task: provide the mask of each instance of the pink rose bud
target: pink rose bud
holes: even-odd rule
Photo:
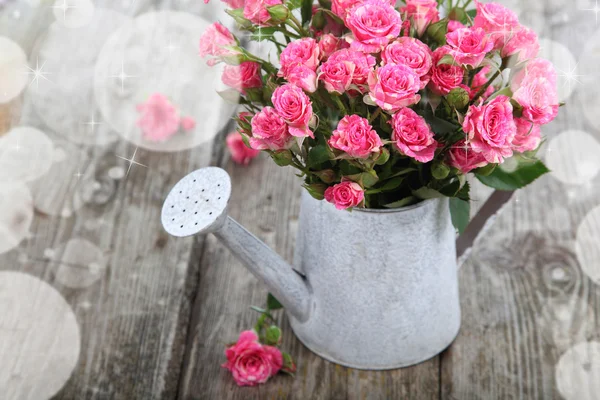
[[[182,129],[186,132],[188,132],[194,129],[196,125],[196,122],[194,118],[187,116],[186,117],[182,117],[180,123]]]
[[[418,161],[425,163],[431,161],[434,157],[438,143],[434,138],[434,134],[425,120],[410,108],[403,108],[393,115],[391,123],[393,129],[392,138],[394,145],[401,153]]]
[[[466,26],[460,22],[455,20],[449,20],[448,25],[448,33],[454,32],[455,31],[459,29],[465,28]]]
[[[231,154],[231,158],[235,163],[243,165],[248,165],[252,159],[256,157],[261,151],[247,147],[243,140],[242,135],[238,132],[233,132],[228,134],[226,138],[226,144]]]
[[[332,34],[325,34],[320,37],[318,44],[320,52],[321,59],[326,59],[334,52],[339,49],[340,43],[340,39]]]
[[[288,149],[294,143],[294,137],[289,132],[288,127],[284,119],[278,114],[274,108],[266,106],[253,117],[251,122],[252,130],[252,137],[248,140],[252,148],[258,150],[277,150]]]
[[[229,347],[225,351],[227,362],[221,365],[230,371],[236,383],[240,386],[255,386],[266,382],[272,376],[276,375],[282,367],[283,359],[281,352],[278,348],[271,346],[263,345],[258,342],[258,335],[253,331],[245,331],[241,333],[237,343]]]
[[[326,189],[324,193],[324,197],[326,201],[335,205],[336,209],[341,210],[358,206],[364,201],[364,192],[361,186],[357,183],[350,181],[345,181]]]
[[[407,18],[411,18],[419,36],[423,35],[427,27],[432,23],[439,21],[438,4],[436,0],[406,0],[406,6],[400,9],[400,13],[407,15]]]
[[[242,63],[239,65],[229,65],[225,66],[222,77],[222,82],[227,85],[245,94],[245,89],[258,88],[262,87],[263,85],[261,73],[261,66],[258,62],[247,61]]]
[[[328,141],[329,145],[333,148],[343,151],[351,157],[356,158],[366,159],[373,153],[378,153],[383,145],[382,141],[366,118],[363,118],[357,115],[347,115],[340,120],[337,127]]]
[[[493,43],[489,40],[485,31],[481,28],[462,28],[450,33],[446,34],[448,53],[453,56],[455,62],[461,65],[465,65],[475,67],[479,66],[487,54],[493,47]]]
[[[399,35],[401,26],[401,17],[398,11],[386,0],[365,0],[350,10],[346,19],[346,24],[353,35],[347,38],[351,45],[351,48],[366,53],[376,53],[381,51],[389,41],[395,38]]]
[[[457,87],[462,83],[464,76],[464,71],[462,67],[451,64],[442,64],[438,65],[438,63],[448,52],[448,48],[444,47],[440,47],[433,52],[432,60],[431,77],[428,87],[430,89],[436,94],[444,96],[448,94],[453,89]]]
[[[177,110],[162,93],[156,93],[151,95],[147,102],[139,105],[136,107],[140,117],[137,121],[137,125],[142,131],[143,137],[148,140],[156,142],[165,141],[175,134],[179,130],[180,120]]]
[[[285,121],[289,126],[289,133],[294,136],[299,137],[309,137],[314,138],[313,132],[308,127],[309,123],[313,117],[313,111],[311,102],[308,96],[303,92],[301,88],[291,84],[285,84],[275,89],[272,96],[272,102],[274,107],[277,112]]]
[[[271,20],[271,16],[268,11],[266,7],[282,4],[281,0],[246,0],[243,13],[245,18],[249,20],[253,23],[257,25],[264,26],[269,26]]]
[[[493,50],[501,50],[508,39],[520,30],[520,25],[517,17],[515,13],[509,9],[497,3],[489,3],[485,4],[475,0],[477,9],[477,13],[474,19],[474,28],[481,28],[489,35],[491,40],[494,44]]]
[[[523,118],[515,118],[516,129],[516,133],[512,143],[513,150],[520,153],[535,150],[539,145],[541,141],[541,130],[539,125],[535,125]]]
[[[429,80],[429,72],[432,66],[432,52],[426,44],[417,39],[409,37],[402,37],[397,40],[389,44],[384,50],[381,55],[383,65],[390,64],[402,64],[409,67],[420,77],[421,83],[421,89],[425,88]]]
[[[238,53],[232,50],[224,48],[227,46],[234,46],[237,44],[233,35],[227,28],[218,22],[216,22],[208,27],[200,39],[199,55],[202,57],[209,56],[219,57],[237,55]]]
[[[370,91],[369,96],[375,103],[385,111],[394,112],[402,108],[418,103],[421,96],[417,94],[421,86],[421,81],[418,75],[409,67],[405,65],[397,65],[389,64],[375,70],[369,75],[368,82]]]
[[[470,145],[463,140],[461,140],[453,145],[448,152],[448,161],[451,166],[457,168],[464,174],[466,174],[474,169],[486,166],[488,163],[484,156],[480,153],[474,152]]]
[[[463,129],[468,135],[470,144],[474,152],[481,153],[489,163],[502,163],[506,157],[512,156],[512,141],[516,133],[516,126],[513,117],[513,108],[508,97],[501,95],[496,97],[488,103],[478,106],[472,105],[465,116],[463,123]]]

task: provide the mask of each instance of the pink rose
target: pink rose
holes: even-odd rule
[[[489,163],[502,163],[505,157],[512,157],[512,149],[511,144],[516,132],[516,126],[513,117],[513,108],[508,97],[501,95],[496,97],[488,103],[479,106],[471,105],[463,121],[463,129],[468,135],[470,145],[476,153],[481,153]]]
[[[242,135],[238,132],[233,132],[228,134],[226,138],[226,144],[231,154],[231,158],[235,163],[243,165],[248,165],[250,161],[258,155],[261,151],[247,147],[243,140]]]
[[[474,152],[470,145],[463,140],[461,140],[453,145],[448,152],[448,161],[451,166],[457,168],[464,174],[466,174],[474,169],[486,166],[488,163],[484,156],[480,153]]]
[[[179,130],[180,118],[176,109],[163,94],[157,93],[151,95],[147,102],[136,106],[140,117],[137,121],[137,125],[142,131],[143,137],[148,140],[156,142],[165,141],[175,134]]]
[[[202,58],[209,55],[216,57],[230,56],[237,55],[237,52],[224,48],[227,46],[234,46],[237,44],[233,35],[227,28],[218,22],[216,22],[208,27],[200,39],[199,54]],[[215,61],[209,60],[209,65],[213,65]]]
[[[245,3],[243,13],[245,18],[249,20],[253,23],[262,26],[268,26],[271,20],[271,17],[266,7],[282,4],[281,0],[246,0]]]
[[[278,72],[278,76],[285,78],[288,82],[292,83],[312,93],[316,90],[317,78],[316,69],[319,64],[319,47],[316,41],[312,38],[304,38],[290,42],[280,55],[280,62],[281,66]]]
[[[459,29],[466,28],[466,26],[460,22],[455,20],[449,20],[448,25],[448,33],[450,33],[455,31]]]
[[[234,379],[239,386],[255,386],[266,382],[272,376],[277,375],[283,364],[283,358],[279,349],[272,346],[263,345],[258,342],[258,335],[252,330],[241,332],[237,343],[229,347],[224,351],[227,358],[227,362],[221,365],[232,373]]]
[[[489,40],[487,35],[482,28],[462,28],[450,33],[446,34],[448,52],[458,64],[470,66],[474,68],[480,65],[487,54],[493,47],[493,43]]]
[[[363,53],[362,52],[350,49],[344,49],[334,52],[327,61],[331,63],[338,62],[351,63],[353,66],[352,78],[350,83],[352,87],[347,94],[353,96],[359,93],[364,94],[368,89],[367,81],[370,73],[375,65],[376,60],[372,55]]]
[[[528,62],[525,67],[517,72],[511,82],[511,88],[513,92],[516,92],[522,85],[528,81],[532,81],[538,78],[543,78],[549,81],[552,85],[556,86],[557,82],[557,73],[552,63],[546,59],[536,58]]]
[[[368,121],[368,120],[357,115],[347,115],[339,122],[336,130],[334,130],[332,135],[328,141],[329,145],[333,148],[343,151],[353,158],[359,158],[366,159],[373,153],[378,153],[383,145],[382,141]]]
[[[336,209],[341,210],[358,206],[364,201],[364,192],[361,186],[357,183],[350,181],[345,181],[325,189],[324,196],[326,201],[335,205]]]
[[[245,4],[245,0],[221,0],[225,3],[231,8],[234,9],[243,8]],[[209,1],[207,0],[205,0],[205,3]]]
[[[288,69],[288,73],[285,78],[288,82],[297,86],[305,90],[310,93],[316,92],[317,88],[317,75],[315,71],[303,65],[298,65],[292,67]]]
[[[363,0],[332,0],[331,5],[331,11],[343,20],[344,22],[348,13],[355,5],[360,4]]]
[[[420,77],[421,83],[421,89],[425,88],[429,80],[428,74],[432,66],[432,53],[428,46],[419,40],[411,37],[402,37],[387,46],[382,53],[382,64],[403,64],[409,67]]]
[[[180,123],[182,129],[186,132],[188,132],[192,130],[196,127],[196,122],[194,118],[187,116],[181,118]]]
[[[308,125],[313,116],[313,111],[311,102],[308,96],[297,86],[290,84],[285,84],[275,89],[272,95],[272,102],[274,107],[277,112],[285,121],[289,126],[289,133],[294,136],[299,137],[304,137],[308,136],[314,138],[313,132],[309,129]]]
[[[416,160],[425,163],[431,161],[434,157],[438,143],[434,138],[434,134],[425,120],[410,108],[403,108],[393,115],[391,123],[393,130],[392,135],[392,139],[396,148],[403,154]]]
[[[558,112],[559,104],[556,84],[547,79],[542,77],[536,78],[529,78],[523,81],[521,87],[514,93],[513,97],[523,108],[523,117],[532,122],[539,125],[543,125],[549,123],[557,116]]]
[[[413,19],[413,24],[418,32],[418,36],[422,36],[428,26],[432,23],[439,21],[438,4],[436,0],[406,0],[406,6],[400,9],[401,13],[407,15],[407,18]]]
[[[229,65],[225,66],[222,78],[223,83],[243,93],[246,93],[244,89],[259,88],[263,85],[261,73],[261,65],[258,63],[250,61],[240,63],[240,65]]]
[[[535,150],[539,145],[541,141],[541,130],[539,125],[535,125],[523,118],[515,118],[516,129],[516,133],[512,143],[513,150],[520,153]]]
[[[274,108],[266,106],[251,119],[252,133],[252,137],[248,140],[252,148],[258,150],[279,150],[288,148],[294,143],[294,137],[290,135],[287,124],[283,118],[276,112]]]
[[[368,82],[370,91],[368,96],[380,107],[386,111],[394,112],[402,108],[419,102],[421,96],[416,93],[420,90],[421,82],[419,77],[409,66],[388,64],[375,70],[369,75]]]
[[[509,9],[497,3],[491,3],[483,4],[476,0],[477,13],[474,19],[474,28],[481,28],[489,35],[491,40],[494,44],[493,50],[500,50],[510,38],[516,34],[520,29],[520,25],[517,17],[515,13]]]
[[[517,62],[521,62],[535,58],[538,55],[540,48],[537,35],[533,30],[523,26],[520,26],[518,31],[514,32],[505,42],[504,46],[501,49],[501,57],[503,58],[511,56],[517,56]]]
[[[318,44],[320,52],[321,59],[326,59],[334,52],[339,49],[340,43],[340,39],[332,34],[323,34],[320,38]]]
[[[318,79],[324,83],[325,88],[329,93],[333,92],[341,94],[348,90],[352,82],[355,66],[353,62],[335,59],[331,59],[323,63],[319,68]]]
[[[438,63],[444,55],[448,54],[448,48],[440,47],[433,52],[432,59],[431,79],[428,86],[435,94],[442,95],[446,95],[453,89],[457,87],[462,83],[464,76],[464,71],[462,67],[450,64],[444,64],[438,65]]]
[[[365,0],[365,1],[351,9],[346,19],[346,24],[354,36],[346,38],[351,43],[351,48],[357,50],[367,53],[376,53],[381,51],[390,40],[395,38],[399,35],[402,21],[400,15],[388,1],[382,0]]]

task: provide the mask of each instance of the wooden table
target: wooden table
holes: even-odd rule
[[[172,154],[138,150],[136,160],[149,168],[133,167],[126,179],[107,181],[108,168],[119,163],[115,155],[132,155],[135,147],[123,141],[104,147],[79,146],[84,174],[92,174],[98,182],[85,205],[69,216],[52,216],[37,212],[30,230],[34,235],[0,257],[1,271],[20,271],[36,277],[58,290],[73,310],[80,329],[81,345],[75,370],[55,399],[414,399],[596,399],[600,397],[600,339],[600,290],[576,256],[577,230],[587,214],[599,204],[598,178],[583,185],[567,185],[549,174],[515,196],[486,235],[480,239],[459,272],[463,327],[455,342],[442,354],[417,366],[385,372],[359,371],[335,365],[312,354],[294,337],[283,313],[276,314],[284,331],[283,346],[298,361],[297,377],[278,376],[258,388],[238,388],[222,364],[224,344],[235,340],[239,332],[252,326],[257,314],[247,306],[263,304],[268,291],[211,236],[182,239],[170,238],[160,226],[160,205],[171,187],[187,172],[209,164],[226,168],[234,182],[229,214],[288,260],[292,259],[297,221],[300,184],[290,168],[279,168],[263,155],[246,168],[232,164],[223,145],[224,130],[211,144]],[[540,36],[564,43],[578,59],[595,28],[594,14],[578,10],[593,7],[592,3],[538,0],[519,3],[522,20],[533,25]],[[96,282],[78,290],[56,279],[64,254],[48,257],[47,249],[58,248],[73,237],[92,242],[106,256],[106,269]],[[33,10],[18,3],[0,12],[0,21],[9,21],[15,9],[22,9],[21,21],[0,28],[0,35],[8,35],[28,49],[48,21],[47,10]],[[600,135],[582,116],[580,93],[591,88],[579,86],[556,121],[544,130],[550,139],[566,129],[583,129],[599,141]],[[0,129],[17,123],[22,98],[0,108]],[[197,12],[202,4],[155,1],[155,6]],[[149,9],[153,2],[139,0],[129,12],[136,15]],[[78,177],[65,175],[54,191],[67,190]],[[565,151],[563,163],[577,163],[577,150]],[[481,204],[485,194],[476,195],[476,206]]]

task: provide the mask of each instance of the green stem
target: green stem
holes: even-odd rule
[[[492,83],[501,73],[501,69],[499,69],[479,90],[476,94],[471,102],[473,104],[475,104],[476,100],[483,94]]]
[[[369,123],[371,123],[379,116],[381,112],[381,108],[377,108],[377,110],[373,113],[369,119]]]
[[[295,26],[295,28],[301,36],[308,37],[309,35],[307,31],[305,30],[300,22],[291,12],[289,15],[288,21],[292,21]]]
[[[333,95],[332,97],[340,110],[341,111],[345,114],[343,115],[348,115],[348,113],[347,109],[341,100],[339,96]]]

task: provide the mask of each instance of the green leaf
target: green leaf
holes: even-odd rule
[[[382,187],[380,187],[376,189],[382,192],[394,190],[400,186],[404,180],[404,176],[400,176],[393,178],[384,183]]]
[[[473,9],[466,11],[466,14],[472,19],[474,19],[477,13],[477,10],[476,9]]]
[[[326,13],[330,18],[338,24],[343,25],[344,25],[344,23],[342,19],[330,10],[328,9],[323,8],[322,11]]]
[[[269,310],[277,310],[283,308],[283,305],[270,293],[269,292],[267,299],[267,306]]]
[[[459,180],[455,180],[450,183],[442,187],[439,191],[442,195],[449,197],[454,197],[457,195],[461,188],[461,184]]]
[[[454,57],[450,54],[446,54],[439,60],[437,64],[438,66],[441,65],[447,64],[452,65],[459,65],[455,63]]]
[[[329,149],[326,144],[322,144],[314,147],[310,150],[308,154],[308,158],[307,162],[309,167],[313,167],[321,164],[327,161],[329,161],[330,157],[330,153]]]
[[[288,353],[282,351],[283,363],[281,371],[290,375],[293,376],[296,371],[296,366],[292,358]]]
[[[460,128],[460,126],[443,119],[436,117],[430,109],[425,109],[427,110],[416,112],[423,117],[430,126],[434,133],[439,135],[453,132]]]
[[[388,161],[390,157],[390,153],[388,149],[384,147],[383,147],[380,152],[376,157],[374,160],[376,165],[382,165],[388,162]]]
[[[288,0],[286,3],[289,9],[291,10],[296,9],[301,7],[301,0]]]
[[[456,198],[450,198],[450,209],[452,222],[454,226],[461,235],[464,232],[469,222],[470,218],[470,202]]]
[[[324,193],[328,186],[323,184],[306,184],[302,186],[307,189],[308,193],[314,198],[317,200],[323,200],[324,198]]]
[[[414,204],[419,200],[414,196],[410,196],[388,204],[386,204],[382,207],[389,208],[399,208]]]
[[[424,199],[422,200],[434,198],[444,197],[444,195],[438,191],[430,188],[424,187],[420,188],[420,189],[413,191],[413,195],[420,199]]]
[[[259,307],[254,306],[250,306],[250,310],[251,309],[260,313],[266,316],[272,320],[274,320],[274,317],[266,310]]]
[[[508,172],[499,167],[495,168],[489,176],[484,176],[476,174],[477,179],[487,186],[491,187],[498,190],[507,191],[513,191],[523,187],[529,184],[541,176],[551,171],[540,161],[538,161],[521,163],[514,171]]]
[[[301,0],[301,11],[302,23],[304,24],[311,20],[312,14],[312,10],[313,0]]]
[[[279,151],[274,151],[271,153],[271,157],[276,164],[281,167],[290,165],[292,162],[292,155],[291,151],[287,150],[277,150]]]
[[[221,91],[217,91],[217,94],[226,101],[233,104],[238,104],[240,99],[240,94],[237,90],[233,89],[228,89]]]
[[[276,31],[276,29],[272,27],[259,27],[250,35],[250,39],[254,41],[258,41],[269,40],[273,39],[274,34]]]

